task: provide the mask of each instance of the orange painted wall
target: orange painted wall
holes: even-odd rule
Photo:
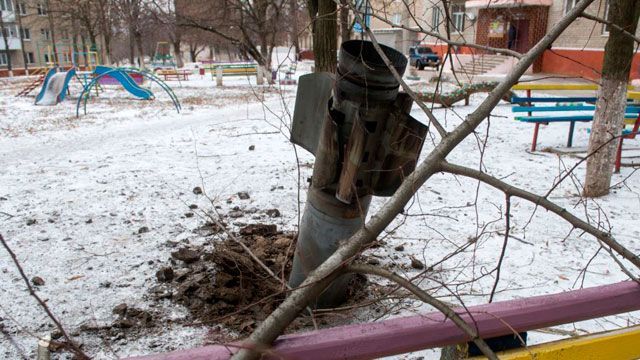
[[[424,45],[429,47],[435,52],[443,58],[447,51],[447,45],[437,44],[438,45],[430,44],[429,44]],[[463,47],[459,47],[458,52],[460,54],[476,54],[480,52],[476,49],[473,49],[465,46]]]
[[[599,79],[604,56],[604,50],[573,50],[553,49],[544,51],[542,58],[542,63],[541,72],[569,76],[582,77],[590,79]],[[636,53],[633,59],[631,68],[630,79],[640,79],[640,53]],[[446,54],[447,45],[439,44],[426,44],[442,57]],[[480,54],[484,51],[461,46],[458,53],[463,54]]]
[[[554,49],[552,50],[546,50],[543,55],[542,72],[584,77],[591,79],[599,79],[602,67],[604,55],[604,50],[568,50]],[[630,79],[636,79],[640,78],[640,54],[636,53],[634,56],[631,68]]]

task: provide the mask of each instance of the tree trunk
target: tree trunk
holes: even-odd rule
[[[72,47],[73,51],[75,54],[72,60],[76,66],[78,65],[80,60],[78,55],[76,54],[79,52],[78,43],[77,39],[79,35],[79,32],[77,22],[74,18],[71,21],[72,35],[71,33],[72,41]]]
[[[341,0],[342,6],[340,10],[340,24],[341,38],[341,42],[344,42],[350,40],[351,34],[351,28],[349,18],[349,9],[347,5],[347,0]]]
[[[27,54],[25,50],[23,34],[22,17],[20,13],[19,3],[17,1],[16,3],[16,8],[13,10],[16,12],[14,12],[18,27],[18,33],[20,41],[21,47],[21,51],[24,64],[25,74],[26,76],[28,73],[28,58]]]
[[[129,58],[131,66],[135,66],[135,31],[134,26],[131,22],[129,25]]]
[[[180,68],[184,67],[184,62],[182,58],[181,43],[181,41],[177,34],[176,36],[176,40],[173,41],[174,54],[176,61],[176,65],[179,69]],[[193,63],[196,60],[192,60]]]
[[[82,53],[83,51],[84,66],[87,67],[89,66],[89,60],[90,62],[89,55],[87,52],[87,47],[86,40],[84,36],[85,35],[81,35]]]
[[[7,57],[7,67],[9,74],[10,78],[12,75],[12,65],[11,56],[9,50],[8,36],[9,30],[5,28],[5,24],[3,19],[2,18],[3,14],[1,9],[0,12],[0,32],[2,36],[6,50],[4,51]]]
[[[291,28],[291,38],[292,44],[294,48],[295,54],[295,58],[297,61],[300,50],[299,39],[298,11],[298,5],[297,0],[290,0],[290,6]]]
[[[109,66],[110,64],[111,66],[111,54],[110,50],[111,36],[106,34],[103,34],[103,47],[102,49],[103,59],[102,59],[104,64]]]
[[[315,61],[315,72],[321,72],[325,71],[335,73],[337,65],[337,18],[336,14],[337,8],[336,3],[332,0],[317,0],[317,15],[313,17],[313,46]]]
[[[58,65],[59,63],[59,59],[57,51],[56,43],[55,30],[55,26],[53,16],[53,14],[51,10],[50,1],[46,0],[46,8],[48,16],[48,21],[50,29],[51,40],[53,53],[53,61],[54,65]]]
[[[267,36],[266,32],[263,32],[260,37],[260,54],[263,60],[263,64],[260,65],[262,65],[268,69],[270,69],[271,64],[271,60],[269,52],[269,48]]]
[[[134,35],[136,45],[138,54],[138,65],[140,69],[144,68],[144,51],[142,41],[142,35],[140,32],[136,31]]]
[[[623,127],[627,93],[627,86],[634,50],[634,41],[612,27],[609,30],[609,38],[606,45],[601,83],[589,142],[588,153],[595,153],[587,159],[587,169],[584,190],[584,196],[593,197],[608,195],[619,139],[611,139],[620,136]],[[629,32],[635,34],[640,14],[640,2],[635,0],[610,1],[608,20]]]

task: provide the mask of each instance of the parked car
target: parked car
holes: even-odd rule
[[[410,47],[409,51],[409,55],[410,65],[415,67],[420,70],[423,70],[425,66],[435,67],[437,71],[442,61],[441,57],[436,54],[431,48],[423,46],[416,46],[414,47]]]

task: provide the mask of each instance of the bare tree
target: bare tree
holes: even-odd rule
[[[288,29],[281,24],[282,17],[288,4],[288,0],[261,0],[250,2],[240,0],[192,1],[190,1],[188,7],[183,7],[184,11],[179,14],[178,23],[181,26],[194,28],[209,32],[237,47],[240,53],[244,53],[251,57],[259,64],[271,68],[271,54],[281,34],[285,34]]]
[[[127,29],[129,49],[129,59],[131,64],[135,64],[136,50],[138,57],[138,67],[144,67],[144,53],[142,39],[142,29],[143,25],[141,21],[143,6],[142,0],[116,0],[117,7],[124,23],[125,28]]]
[[[53,52],[53,64],[58,65],[60,60],[59,55],[57,51],[56,36],[56,28],[54,20],[54,12],[58,12],[58,10],[53,8],[50,0],[45,0],[45,9],[46,9],[49,28],[51,39],[51,44]]]
[[[320,72],[324,71],[333,73],[336,71],[337,61],[336,53],[338,48],[337,43],[337,4],[332,0],[307,0],[307,5],[312,24],[313,42],[313,46],[315,61],[315,71]]]
[[[9,72],[9,75],[12,76],[12,62],[10,54],[8,50],[9,48],[9,43],[8,38],[9,34],[9,30],[3,19],[3,12],[4,11],[0,10],[0,30],[3,40],[5,47],[5,52],[7,59],[7,68]]]
[[[589,153],[599,149],[594,155],[587,160],[587,170],[584,188],[584,196],[595,197],[608,194],[613,170],[617,147],[617,141],[611,141],[612,139],[620,136],[624,121],[627,93],[627,85],[634,53],[634,39],[624,34],[621,28],[632,34],[635,34],[640,14],[640,2],[636,0],[609,1],[608,21],[618,26],[616,27],[610,26],[609,33],[609,38],[606,44],[601,83],[589,143]]]
[[[507,183],[482,171],[448,163],[446,158],[463,140],[475,132],[478,126],[486,120],[502,97],[518,80],[526,70],[553,42],[594,0],[582,0],[551,28],[545,36],[527,53],[522,57],[513,69],[495,88],[483,102],[452,131],[447,131],[406,85],[378,44],[374,34],[365,26],[366,33],[371,39],[379,55],[406,91],[421,107],[426,114],[432,126],[438,130],[441,139],[414,172],[407,176],[391,198],[385,204],[380,211],[372,216],[369,221],[350,238],[340,243],[338,249],[322,264],[309,274],[299,288],[293,290],[279,307],[263,322],[255,330],[234,358],[241,359],[255,358],[259,356],[252,349],[262,349],[271,344],[310,302],[314,299],[335,279],[343,273],[350,262],[380,235],[403,210],[419,188],[425,184],[433,175],[442,172],[468,177],[480,181],[503,192],[508,200],[515,197],[529,201],[564,219],[575,228],[579,229],[592,236],[613,253],[640,269],[640,259],[631,251],[615,240],[612,235],[573,215],[567,210],[547,199],[548,195],[540,196]],[[357,20],[362,23],[362,17],[352,8]]]
[[[113,37],[113,33],[115,25],[115,17],[116,13],[113,0],[97,0],[94,7],[97,13],[98,24],[100,31],[100,33],[104,41],[102,50],[103,54],[103,60],[108,66],[111,62],[111,42]]]
[[[25,74],[27,73],[29,61],[25,48],[24,39],[25,35],[22,20],[23,15],[20,7],[25,4],[16,3],[16,7],[14,11],[15,16],[18,27],[18,34],[20,41],[21,52],[24,64]]]

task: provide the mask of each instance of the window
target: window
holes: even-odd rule
[[[8,64],[7,53],[5,52],[0,52],[0,65],[6,65]]]
[[[45,40],[51,40],[51,34],[49,30],[49,29],[40,29],[41,35]]]
[[[31,29],[22,27],[20,30],[22,40],[31,40],[30,30]]]
[[[570,10],[574,8],[576,4],[579,0],[565,0],[564,12],[565,14],[569,12]]]
[[[40,16],[46,16],[47,14],[47,10],[44,4],[38,3],[37,6],[37,14]]]
[[[62,30],[60,36],[62,40],[68,40],[69,38],[69,32],[66,30]]]
[[[33,64],[35,63],[35,59],[34,54],[33,52],[28,52],[26,53],[27,57],[27,60],[29,64]]]
[[[13,11],[12,0],[0,0],[0,10],[5,11]]]
[[[45,63],[49,63],[49,56],[48,54],[44,54],[44,61]]]
[[[439,24],[440,26],[441,11],[438,6],[434,6],[433,8],[432,6],[432,13],[431,30],[435,32],[438,32]]]
[[[402,15],[399,13],[394,13],[392,16],[391,21],[393,25],[400,25],[402,20]]]
[[[18,6],[19,11],[20,15],[25,16],[27,15],[27,7],[25,3],[23,2],[17,4]]]
[[[6,37],[13,38],[17,37],[17,27],[14,25],[5,25],[5,26],[2,30],[2,36]]]
[[[452,3],[451,6],[451,14],[453,25],[454,30],[461,32],[464,30],[465,8],[464,3]]]
[[[604,36],[608,36],[609,34],[609,28],[608,24],[603,24],[602,27],[602,35]],[[609,4],[609,0],[607,0],[605,3],[604,19],[608,20]]]

